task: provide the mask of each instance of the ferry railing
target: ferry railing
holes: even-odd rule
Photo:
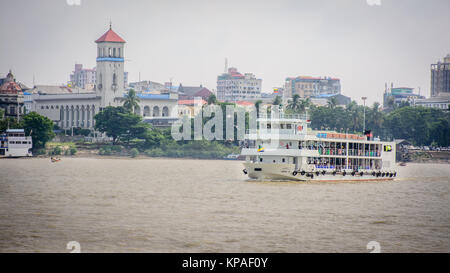
[[[246,129],[246,134],[284,134],[289,135],[298,134],[296,130],[294,129]]]
[[[309,115],[307,114],[287,114],[283,113],[275,114],[274,115],[265,113],[260,113],[259,116],[259,118],[268,119],[272,118],[277,119],[294,119],[305,120],[309,120]]]

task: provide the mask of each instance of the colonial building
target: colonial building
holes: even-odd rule
[[[208,100],[209,96],[213,94],[209,89],[202,86],[203,85],[197,86],[184,86],[180,84],[177,91],[179,96],[180,101],[181,100],[192,100],[196,98],[200,98],[206,101]]]
[[[119,106],[123,105],[126,93],[125,89],[124,56],[124,49],[125,41],[115,32],[111,28],[103,35],[95,41],[97,45],[97,54],[95,76],[95,85],[93,90],[88,90],[78,87],[37,85],[30,91],[33,101],[32,110],[48,117],[63,129],[68,129],[75,127],[92,129],[94,126],[94,116],[105,107],[110,106]],[[178,98],[177,94],[168,93],[164,94],[144,94],[138,93],[137,95],[140,100],[139,105],[135,111],[144,117],[144,121],[161,126],[168,126],[177,119],[177,102]]]
[[[16,81],[10,70],[7,77],[1,81],[0,90],[0,106],[4,111],[4,117],[13,117],[18,118],[25,113],[24,102],[24,95],[21,87]]]

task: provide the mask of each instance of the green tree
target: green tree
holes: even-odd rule
[[[327,103],[328,107],[332,109],[336,108],[337,104],[337,100],[335,96],[334,96],[330,98],[329,98]]]
[[[282,105],[282,101],[280,96],[276,96],[273,101],[272,104],[275,105]]]
[[[53,123],[48,117],[42,116],[35,112],[30,112],[22,117],[21,125],[22,125],[27,135],[31,134],[33,143],[33,149],[37,149],[45,147],[45,144],[52,139],[55,135],[53,131]]]
[[[309,106],[310,108],[311,103],[309,98],[303,99],[302,100],[298,94],[294,94],[291,101],[288,103],[287,108],[290,111],[296,113],[304,113]]]
[[[103,133],[106,133],[108,136],[113,138],[113,143],[119,142],[119,138],[123,138],[129,140],[134,135],[142,131],[142,127],[145,127],[145,125],[139,125],[142,119],[140,116],[133,113],[123,107],[117,107],[107,106],[104,110],[100,112],[94,117],[96,122],[95,129]]]
[[[257,100],[255,103],[256,112],[258,119],[259,117],[259,113],[260,107],[263,102],[262,100]]]
[[[134,108],[135,109],[140,106],[138,104],[140,100],[139,100],[134,89],[130,89],[127,94],[126,93],[124,104],[123,102],[123,107],[130,112],[134,112]]]
[[[12,117],[5,117],[4,119],[0,119],[0,132],[2,132],[7,131],[5,130],[9,128],[12,129],[18,129],[23,128],[23,127],[22,123],[18,123],[16,119]]]
[[[211,94],[208,98],[208,105],[215,104],[217,104],[217,100],[215,95],[213,94]]]

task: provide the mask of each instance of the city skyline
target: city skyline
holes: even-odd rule
[[[282,1],[282,3],[236,2],[201,1],[133,2],[124,8],[120,1],[95,1],[81,1],[81,6],[71,6],[65,1],[13,1],[4,3],[3,8],[7,11],[0,19],[0,30],[4,37],[11,37],[0,42],[0,74],[6,74],[11,69],[18,80],[32,87],[34,76],[36,84],[59,84],[66,83],[75,63],[80,63],[87,67],[94,67],[96,53],[94,40],[103,33],[111,19],[114,30],[126,40],[125,70],[129,72],[129,82],[137,81],[140,73],[141,79],[163,82],[173,79],[174,84],[201,85],[215,90],[217,76],[223,73],[225,58],[228,58],[228,66],[257,75],[262,80],[262,92],[269,92],[275,87],[284,85],[285,78],[303,75],[336,77],[341,79],[342,93],[360,102],[362,96],[368,96],[367,102],[382,101],[385,82],[394,82],[394,86],[408,86],[428,97],[430,93],[430,65],[450,53],[450,36],[441,34],[450,24],[450,19],[445,12],[450,9],[449,1],[429,1],[425,7],[418,1],[383,1],[378,5],[370,5],[365,1]],[[11,17],[19,12],[22,18],[19,22]]]

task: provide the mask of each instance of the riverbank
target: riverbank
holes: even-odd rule
[[[237,146],[229,146],[216,142],[198,141],[200,142],[177,143],[173,143],[169,145],[161,145],[161,147],[155,147],[146,149],[144,145],[135,144],[129,145],[119,144],[115,145],[99,143],[85,143],[63,142],[49,142],[44,149],[38,150],[33,154],[37,157],[64,157],[87,158],[175,158],[198,159],[222,159],[230,154],[239,154],[241,149]]]
[[[430,163],[445,164],[449,164],[450,162],[450,152],[448,151],[419,151],[411,150],[406,153],[405,158],[407,163],[411,162],[412,163]]]

